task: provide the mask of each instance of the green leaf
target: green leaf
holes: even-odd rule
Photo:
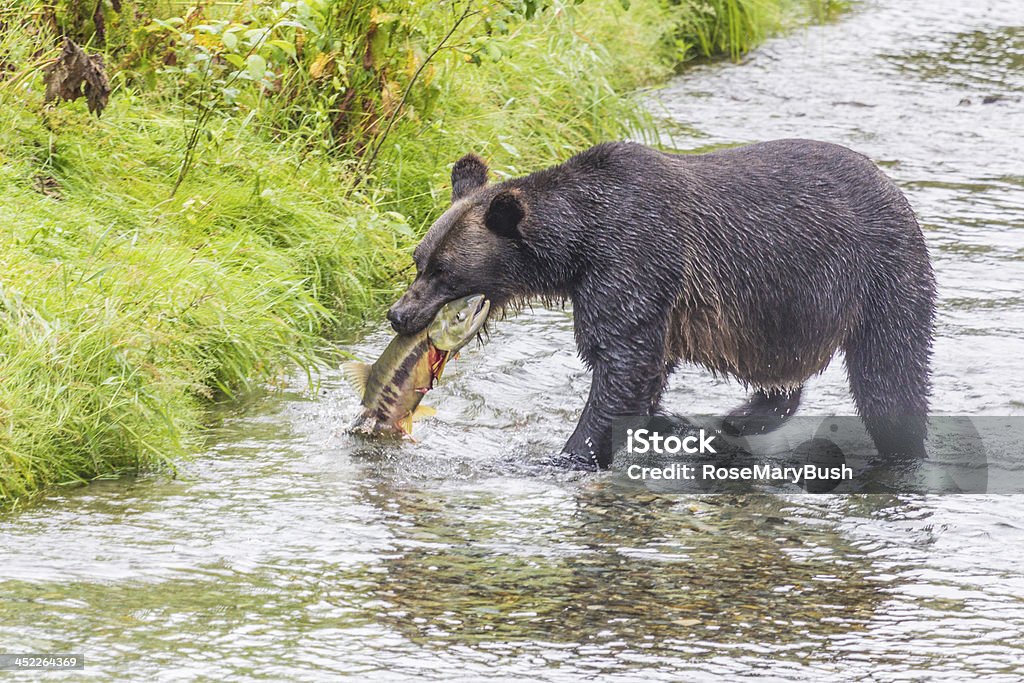
[[[296,59],[296,48],[293,43],[279,39],[269,40],[269,44],[280,49],[293,59]]]
[[[270,28],[257,28],[253,29],[249,29],[243,33],[243,38],[253,44],[261,40],[270,32]]]
[[[631,4],[631,0],[619,0],[619,2],[623,9],[628,11],[630,8]]]
[[[238,39],[236,34],[232,32],[225,32],[222,36],[221,40],[227,50],[233,51],[237,47]]]
[[[224,57],[231,65],[240,70],[246,68],[246,63],[244,59],[238,54],[229,53],[224,55]]]
[[[250,76],[253,80],[261,80],[264,76],[266,72],[266,61],[261,55],[253,54],[248,56],[247,60],[247,69]]]

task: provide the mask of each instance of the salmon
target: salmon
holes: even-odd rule
[[[396,336],[377,360],[372,364],[353,362],[343,365],[343,374],[360,394],[363,409],[348,431],[368,435],[411,436],[412,420],[433,414],[434,409],[419,405],[423,397],[441,377],[447,362],[478,333],[488,317],[490,302],[482,295],[473,295],[444,304],[428,328],[416,334]]]

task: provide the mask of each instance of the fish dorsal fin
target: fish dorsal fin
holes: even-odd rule
[[[342,373],[345,378],[358,392],[360,396],[365,395],[367,383],[371,368],[370,364],[353,361],[342,364]]]

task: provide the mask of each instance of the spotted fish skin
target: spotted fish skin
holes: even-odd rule
[[[361,367],[366,368],[362,401],[363,410],[349,429],[353,432],[368,434],[387,434],[402,436],[408,432],[402,422],[408,422],[417,409],[425,393],[431,389],[435,378],[431,369],[430,356],[436,352],[425,331],[417,335],[395,337],[381,356],[373,365]],[[349,366],[345,371],[358,389],[360,367]]]
[[[423,397],[440,377],[449,358],[474,337],[486,321],[490,305],[482,295],[472,295],[446,304],[439,312],[431,326],[417,334],[396,336],[373,365],[353,362],[345,364],[343,370],[346,377],[361,394],[362,411],[350,428],[350,432],[371,435],[407,436],[411,433],[413,418],[434,413],[433,409],[419,405]]]

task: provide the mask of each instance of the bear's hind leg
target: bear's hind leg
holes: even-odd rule
[[[730,412],[723,424],[724,432],[734,436],[744,436],[769,432],[779,427],[799,409],[803,386],[792,390],[778,389],[760,389],[754,392],[744,404]]]
[[[868,317],[850,336],[843,346],[851,390],[860,415],[880,454],[886,456],[924,457],[930,377],[929,363],[931,348],[932,303],[924,301],[915,306],[909,301],[898,314],[890,311]]]

